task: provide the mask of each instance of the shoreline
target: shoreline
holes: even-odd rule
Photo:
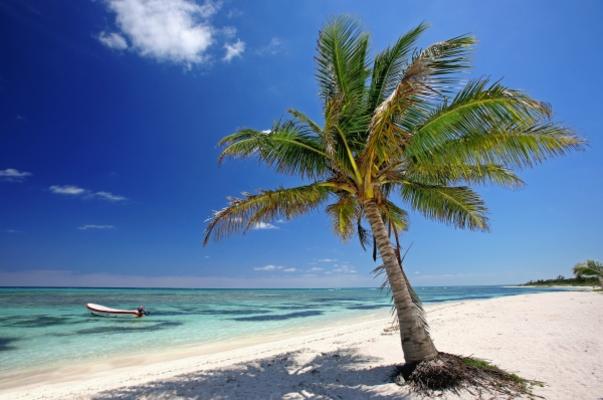
[[[324,380],[349,381],[355,385],[373,384],[379,393],[400,393],[402,388],[387,382],[387,375],[402,358],[398,335],[383,333],[391,321],[389,310],[380,310],[350,319],[337,320],[296,329],[287,329],[273,334],[222,343],[179,347],[137,356],[116,357],[47,370],[42,373],[13,375],[9,382],[4,378],[0,384],[0,399],[7,399],[136,398],[161,394],[167,387],[185,394],[180,397],[186,399],[201,389],[204,398],[218,397],[229,383],[246,379],[245,371],[267,365],[253,374],[262,376],[256,391],[231,397],[235,399],[269,398],[276,384],[274,374],[287,382],[295,382],[297,378],[286,373],[294,357],[297,370],[306,363],[322,365],[320,372],[298,383],[313,387]],[[592,390],[603,392],[603,386],[589,388],[584,381],[603,375],[603,343],[597,332],[603,324],[603,315],[592,315],[590,310],[603,308],[603,297],[599,293],[562,291],[427,304],[426,309],[435,343],[440,350],[488,359],[501,367],[530,379],[544,381],[548,386],[537,388],[536,394],[546,394],[546,399],[564,399],[575,390],[583,390],[576,398],[588,399]],[[341,360],[363,359],[358,364],[350,361],[350,366],[369,365],[373,367],[367,376],[347,373],[349,365],[341,365]],[[557,364],[570,367],[570,373],[559,370]],[[562,384],[583,386],[579,388],[558,387]],[[191,380],[200,380],[205,383],[192,384]],[[212,375],[223,379],[210,380]],[[270,373],[262,373],[271,369],[278,369]],[[352,398],[371,398],[365,395]]]
[[[378,311],[372,310],[360,315],[336,317],[325,324],[325,321],[311,321],[303,326],[296,325],[283,329],[277,333],[268,333],[264,332],[245,334],[238,337],[178,344],[154,350],[144,354],[139,351],[125,354],[112,354],[106,357],[93,357],[77,361],[70,359],[62,360],[54,364],[40,368],[19,369],[18,373],[0,375],[0,399],[4,390],[11,390],[16,387],[24,386],[17,383],[47,378],[56,379],[58,375],[66,375],[68,380],[77,375],[72,370],[82,370],[87,372],[81,375],[88,375],[91,371],[102,374],[117,367],[132,367],[147,363],[156,364],[189,358],[206,356],[285,340],[288,336],[297,334],[306,335],[318,334],[324,331],[330,331],[340,323],[353,324],[388,320],[389,310]],[[65,379],[59,378],[55,382],[60,383]]]
[[[80,383],[83,377],[92,387],[113,388],[129,382],[129,378],[123,381],[119,376],[132,376],[128,373],[134,373],[143,382],[165,376],[165,371],[169,371],[169,375],[190,372],[190,365],[213,364],[218,363],[222,357],[231,360],[238,359],[242,360],[250,358],[246,353],[250,352],[255,355],[272,353],[275,349],[284,350],[299,339],[288,339],[287,336],[297,334],[306,340],[319,340],[323,337],[357,328],[362,329],[377,323],[385,325],[390,321],[389,311],[372,312],[368,315],[344,318],[333,321],[326,326],[318,327],[316,322],[309,327],[288,329],[282,332],[268,335],[251,335],[247,337],[210,343],[181,345],[160,350],[143,355],[114,356],[104,359],[89,360],[69,366],[29,370],[0,378],[0,399],[41,399],[52,398],[43,393],[50,384],[61,392],[75,383]],[[345,323],[345,326],[337,328],[337,323]],[[39,382],[31,385],[31,381]]]
[[[103,372],[102,365],[109,366],[117,365],[122,366],[139,364],[143,359],[152,362],[159,362],[172,360],[193,355],[201,356],[248,346],[281,340],[291,334],[309,334],[333,327],[341,323],[352,324],[369,320],[374,320],[390,318],[390,307],[377,309],[361,311],[353,315],[332,315],[329,320],[323,319],[319,320],[299,321],[287,327],[282,328],[279,333],[263,331],[241,334],[236,336],[209,340],[198,339],[185,343],[174,344],[152,350],[143,355],[139,349],[126,352],[117,352],[101,356],[89,356],[77,359],[67,358],[39,367],[33,367],[27,368],[17,367],[15,373],[0,373],[0,395],[5,388],[16,386],[13,382],[44,379],[49,376],[54,377],[62,372],[69,376],[74,368],[89,371],[96,371]],[[481,297],[467,298],[438,301],[429,301],[423,304],[426,310],[438,309],[459,303],[485,300]],[[524,294],[512,294],[515,296]]]
[[[226,350],[244,345],[279,339],[287,334],[277,334],[274,327],[266,327],[248,332],[221,334],[213,338],[206,338],[201,335],[195,338],[193,331],[189,340],[172,343],[167,342],[147,343],[144,351],[152,353],[152,359],[160,358],[159,355],[186,354],[190,352],[206,354],[214,352],[214,349]],[[33,362],[17,364],[0,371],[0,390],[5,386],[5,382],[17,377],[39,375],[43,377],[47,371],[54,371],[66,366],[70,369],[74,363],[78,365],[116,363],[120,365],[129,364],[127,360],[140,358],[142,351],[134,345],[129,348],[109,349],[101,354],[97,352],[78,355],[72,355],[55,359],[47,358],[41,362]],[[278,332],[286,332],[297,333],[310,332],[323,327],[346,321],[350,323],[368,318],[374,314],[389,313],[390,307],[380,308],[371,308],[343,314],[333,313],[316,318],[302,319],[293,320],[289,326],[278,327]],[[489,297],[475,296],[455,297],[450,299],[438,300],[428,300],[423,304],[426,308],[466,301],[482,300]],[[518,287],[520,294],[515,293],[510,296],[529,293],[530,288]],[[506,295],[499,294],[491,298],[495,298]],[[490,286],[495,288],[504,286]],[[40,351],[44,354],[43,347]]]
[[[339,317],[328,322],[322,321],[313,321],[303,326],[293,326],[276,333],[255,333],[231,339],[224,339],[208,342],[180,344],[156,350],[145,354],[135,353],[82,360],[74,363],[73,360],[63,360],[50,366],[20,370],[16,373],[0,376],[0,400],[4,398],[5,393],[18,393],[22,390],[28,391],[49,385],[65,385],[83,378],[93,380],[115,374],[116,369],[123,370],[137,369],[144,364],[147,373],[156,374],[155,366],[163,366],[167,363],[177,364],[191,360],[198,361],[197,358],[218,356],[233,352],[259,349],[262,353],[265,346],[288,345],[290,335],[300,335],[305,338],[327,336],[340,332],[346,332],[355,327],[361,328],[367,325],[379,324],[386,328],[391,324],[392,319],[390,309],[377,310],[370,310],[361,315]],[[485,299],[465,299],[430,303],[423,305],[427,312],[441,310],[456,306],[465,302],[477,302]],[[33,381],[42,383],[36,384],[29,384]]]

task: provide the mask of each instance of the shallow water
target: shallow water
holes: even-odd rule
[[[0,288],[0,376],[23,369],[48,366],[68,360],[110,357],[118,353],[134,353],[191,343],[204,343],[275,331],[333,319],[357,316],[391,307],[387,293],[373,288],[343,289],[138,289],[80,288]],[[487,298],[555,290],[555,289],[521,288],[495,286],[420,287],[416,290],[424,303]],[[83,306],[89,302],[120,308],[132,309],[142,304],[152,313],[146,318],[109,318],[92,316]]]

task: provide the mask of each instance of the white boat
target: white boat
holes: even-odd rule
[[[92,314],[100,316],[126,316],[143,317],[149,313],[145,311],[143,306],[138,307],[137,309],[131,310],[117,309],[104,306],[92,303],[87,303],[86,307]]]

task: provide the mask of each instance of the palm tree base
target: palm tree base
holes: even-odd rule
[[[495,394],[499,396],[495,398],[505,398],[513,399],[523,396],[530,398],[540,397],[532,394],[532,387],[537,386],[542,386],[541,382],[528,380],[503,370],[483,360],[440,352],[436,358],[415,363],[408,363],[398,367],[393,377],[394,382],[400,385],[408,386],[412,391],[431,396],[437,392],[450,391],[457,393],[461,391],[467,391],[474,394],[480,399],[482,395]]]

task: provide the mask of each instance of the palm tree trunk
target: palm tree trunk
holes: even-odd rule
[[[377,206],[374,200],[367,200],[365,204],[366,216],[370,223],[387,275],[397,313],[400,329],[401,343],[406,363],[416,363],[421,361],[435,358],[438,353],[430,337],[423,319],[416,307],[413,303],[403,275],[402,270],[388,236],[387,230]]]

